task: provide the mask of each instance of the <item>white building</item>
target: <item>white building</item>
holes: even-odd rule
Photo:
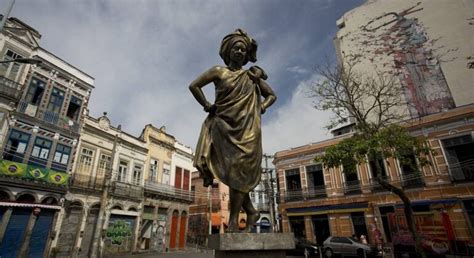
[[[57,229],[60,233],[56,246],[57,252],[57,257],[89,257],[92,251],[94,239],[98,240],[100,253],[107,254],[131,252],[135,251],[139,234],[141,212],[143,208],[144,186],[144,173],[147,151],[145,142],[124,132],[118,127],[111,126],[110,121],[105,114],[98,119],[87,116],[78,147],[78,154],[75,161],[73,178],[69,193],[67,197],[66,211],[62,219],[62,226]],[[104,201],[103,191],[106,186],[106,178],[110,178],[109,190]],[[102,226],[102,230],[97,231],[96,226]],[[103,225],[99,218],[104,215]],[[116,233],[118,228],[122,230],[120,234]]]

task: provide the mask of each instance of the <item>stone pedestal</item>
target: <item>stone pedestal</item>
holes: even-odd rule
[[[263,233],[259,234],[255,233],[226,233],[224,234],[215,234],[209,236],[209,248],[215,249],[215,258],[286,258],[286,250],[294,249],[295,245],[293,233]]]

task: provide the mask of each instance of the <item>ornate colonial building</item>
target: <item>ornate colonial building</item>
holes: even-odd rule
[[[191,202],[191,195],[190,188],[191,180],[190,173],[195,170],[192,165],[192,149],[178,142],[172,135],[167,133],[165,127],[157,128],[150,124],[145,126],[140,137],[146,144],[148,149],[147,160],[147,168],[145,174],[145,191],[144,208],[141,219],[142,222],[140,240],[140,249],[144,250],[164,252],[165,251],[185,248],[187,232],[189,205]]]
[[[55,245],[56,257],[91,257],[98,254],[106,255],[136,251],[137,242],[140,226],[140,217],[143,207],[144,185],[144,173],[148,149],[143,141],[122,131],[120,127],[113,127],[105,114],[97,119],[90,117],[86,118],[78,146],[70,190],[66,198],[65,211],[59,236],[61,240]]]
[[[434,151],[427,157],[433,165],[420,167],[415,157],[408,157],[413,166],[405,166],[395,159],[378,158],[357,166],[328,169],[322,164],[314,162],[314,158],[323,153],[326,148],[353,134],[351,127],[344,127],[334,132],[334,138],[277,152],[274,162],[278,173],[283,231],[314,241],[320,244],[329,236],[365,235],[372,244],[380,243],[406,251],[414,246],[407,229],[402,203],[397,196],[385,190],[373,180],[373,170],[378,162],[386,180],[404,190],[412,202],[417,227],[422,236],[422,242],[427,251],[435,253],[465,253],[467,244],[472,244],[474,237],[474,106],[472,51],[472,24],[468,23],[472,16],[474,4],[468,1],[378,1],[372,0],[344,15],[337,23],[340,29],[335,39],[336,51],[341,62],[354,57],[361,58],[354,68],[366,75],[377,69],[397,77],[400,85],[405,89],[405,98],[410,105],[400,106],[398,110],[407,114],[407,120],[401,122],[413,135],[426,138],[426,144]]]
[[[0,256],[11,257],[40,257],[51,253],[51,246],[57,244],[61,218],[64,213],[62,205],[66,193],[84,115],[94,82],[92,77],[41,47],[39,43],[41,36],[39,32],[15,18],[9,18],[0,36],[0,60],[11,60],[21,58],[34,58],[41,61],[41,64],[34,65],[11,62],[0,64],[0,140],[1,145],[0,176],[0,216],[1,220],[0,233]]]

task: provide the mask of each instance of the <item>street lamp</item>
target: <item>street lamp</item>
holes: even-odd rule
[[[8,60],[4,60],[0,61],[0,65],[2,63],[8,63],[13,62],[27,64],[34,64],[34,65],[42,63],[42,61],[38,59],[28,58],[18,58],[16,59]]]

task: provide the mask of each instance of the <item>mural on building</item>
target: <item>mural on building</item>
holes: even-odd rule
[[[130,226],[130,224],[123,220],[115,220],[108,228],[106,233],[106,237],[110,239],[112,244],[115,245],[122,245],[132,234],[132,230]]]
[[[447,83],[440,66],[440,56],[435,56],[433,44],[438,40],[428,38],[425,29],[419,20],[415,17],[406,17],[424,9],[419,7],[420,3],[418,4],[398,13],[396,12],[388,12],[369,21],[366,25],[362,27],[363,33],[362,47],[368,49],[369,59],[372,63],[375,59],[381,59],[385,56],[389,56],[393,57],[393,64],[384,63],[384,65],[390,67],[389,73],[396,74],[405,90],[406,99],[409,104],[409,111],[412,118],[420,117],[456,107],[448,87]],[[442,50],[448,52],[457,50],[452,49],[448,50]]]
[[[447,225],[447,221],[451,224],[449,217],[445,211],[443,212],[433,212],[429,214],[415,215],[416,225],[421,234],[422,245],[426,252],[437,254],[445,254],[450,248],[450,240],[454,240],[454,236],[450,236],[449,232],[453,232],[452,225]],[[401,208],[392,213],[388,214],[389,219],[391,236],[394,246],[400,248],[405,248],[414,246],[415,242],[408,229],[407,223],[402,209]]]

